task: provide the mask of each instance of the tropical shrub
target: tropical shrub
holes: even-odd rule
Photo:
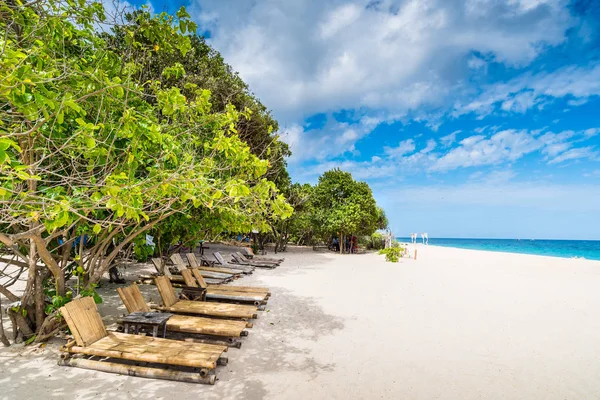
[[[384,255],[385,255],[386,261],[391,262],[398,262],[401,256],[404,249],[399,246],[393,246],[391,247],[379,250],[379,254]]]

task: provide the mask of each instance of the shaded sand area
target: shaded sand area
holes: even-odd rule
[[[269,286],[273,292],[266,311],[261,313],[241,349],[229,349],[229,365],[218,370],[218,381],[214,386],[198,385],[136,378],[56,366],[56,349],[52,344],[43,349],[12,350],[0,349],[0,398],[92,398],[263,399],[366,399],[387,398],[422,399],[599,399],[600,393],[600,262],[419,246],[418,260],[405,259],[399,264],[384,263],[383,257],[373,254],[341,256],[304,249],[294,249],[285,255],[286,261],[276,270],[257,270],[252,276],[239,280],[239,284]],[[106,302],[100,309],[109,325],[115,316],[125,312],[112,285],[105,284],[102,289]],[[157,301],[158,295],[153,286],[142,286],[145,297]]]

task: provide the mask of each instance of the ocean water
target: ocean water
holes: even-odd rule
[[[600,241],[584,240],[558,240],[514,239],[474,239],[452,238],[429,238],[429,245],[468,249],[515,253],[558,257],[567,258],[584,258],[590,260],[600,260]],[[396,239],[400,242],[411,242],[410,238],[401,237]],[[420,236],[417,243],[422,243]]]

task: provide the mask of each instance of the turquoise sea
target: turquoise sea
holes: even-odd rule
[[[586,240],[570,240],[514,239],[475,239],[453,238],[433,238],[429,237],[429,245],[468,249],[515,253],[550,256],[566,258],[583,258],[591,260],[600,260],[600,241]],[[396,239],[401,242],[411,242],[410,238],[400,237]],[[422,243],[420,236],[417,243]]]

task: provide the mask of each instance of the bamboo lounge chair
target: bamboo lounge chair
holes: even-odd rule
[[[254,270],[254,266],[246,266],[238,264],[232,264],[227,262],[220,253],[221,252],[214,252],[213,255],[219,264],[227,268],[237,269],[243,271],[245,272],[243,273],[250,273]]]
[[[258,258],[250,258],[238,251],[234,253],[243,261],[258,264],[267,264],[275,266],[279,266],[282,262],[274,259]]]
[[[205,262],[203,260],[199,263],[195,253],[186,253],[186,257],[188,261],[190,268],[196,268],[210,271],[226,273],[234,275],[237,279],[243,273],[243,271],[222,267],[209,267],[200,265]],[[212,261],[214,266],[215,261]]]
[[[168,277],[171,282],[179,287],[184,284],[184,278],[180,275],[173,275],[167,266],[163,266],[163,261],[159,258],[152,258],[152,262],[159,276],[163,275]],[[219,284],[224,282],[220,279],[205,278],[206,281],[211,284]],[[153,284],[155,276],[139,276],[146,284],[149,279]]]
[[[207,300],[215,300],[219,301],[251,303],[258,306],[266,303],[270,295],[268,289],[244,286],[208,286],[200,274],[197,269],[190,269],[186,271],[182,271],[187,287],[200,288],[205,290],[205,296]]]
[[[75,339],[60,349],[64,352],[59,360],[59,365],[77,367],[134,376],[210,384],[214,384],[216,378],[214,374],[217,364],[222,365],[227,364],[227,358],[222,356],[228,346],[185,342],[180,341],[107,331],[91,297],[85,297],[72,301],[59,309]],[[86,358],[87,355],[123,361],[143,362],[162,365],[160,366],[141,366],[110,361],[99,361]],[[187,367],[187,371],[169,369],[165,366]],[[196,368],[200,368],[200,373],[192,371]],[[73,354],[81,355],[74,359]]]
[[[283,258],[274,258],[256,255],[251,248],[246,248],[245,246],[242,250],[243,255],[244,255],[249,259],[258,259],[268,261],[272,261],[280,263],[286,260]]]
[[[203,268],[200,268],[200,272],[204,278],[220,279],[224,282],[232,280],[235,275],[221,272],[208,271]],[[180,272],[188,268],[187,266],[178,252],[171,255],[171,260],[179,270]]]
[[[254,267],[274,269],[279,265],[276,264],[268,263],[260,261],[251,261],[246,259],[238,252],[231,254],[232,258],[233,258],[232,262],[242,265],[254,266]]]
[[[239,348],[242,342],[236,342],[232,339],[247,336],[248,332],[244,329],[251,327],[253,324],[243,321],[239,321],[220,319],[213,319],[194,316],[174,315],[167,320],[166,325],[167,331],[214,336],[221,338],[226,338],[231,343]],[[146,303],[138,286],[134,283],[131,287],[117,288],[118,293],[129,313],[138,312],[150,312],[151,310]]]
[[[253,305],[244,305],[224,303],[185,300],[178,300],[174,289],[167,277],[155,277],[155,283],[163,302],[163,306],[152,306],[152,308],[163,311],[179,314],[200,315],[212,317],[234,319],[254,319],[258,317],[258,307]]]

